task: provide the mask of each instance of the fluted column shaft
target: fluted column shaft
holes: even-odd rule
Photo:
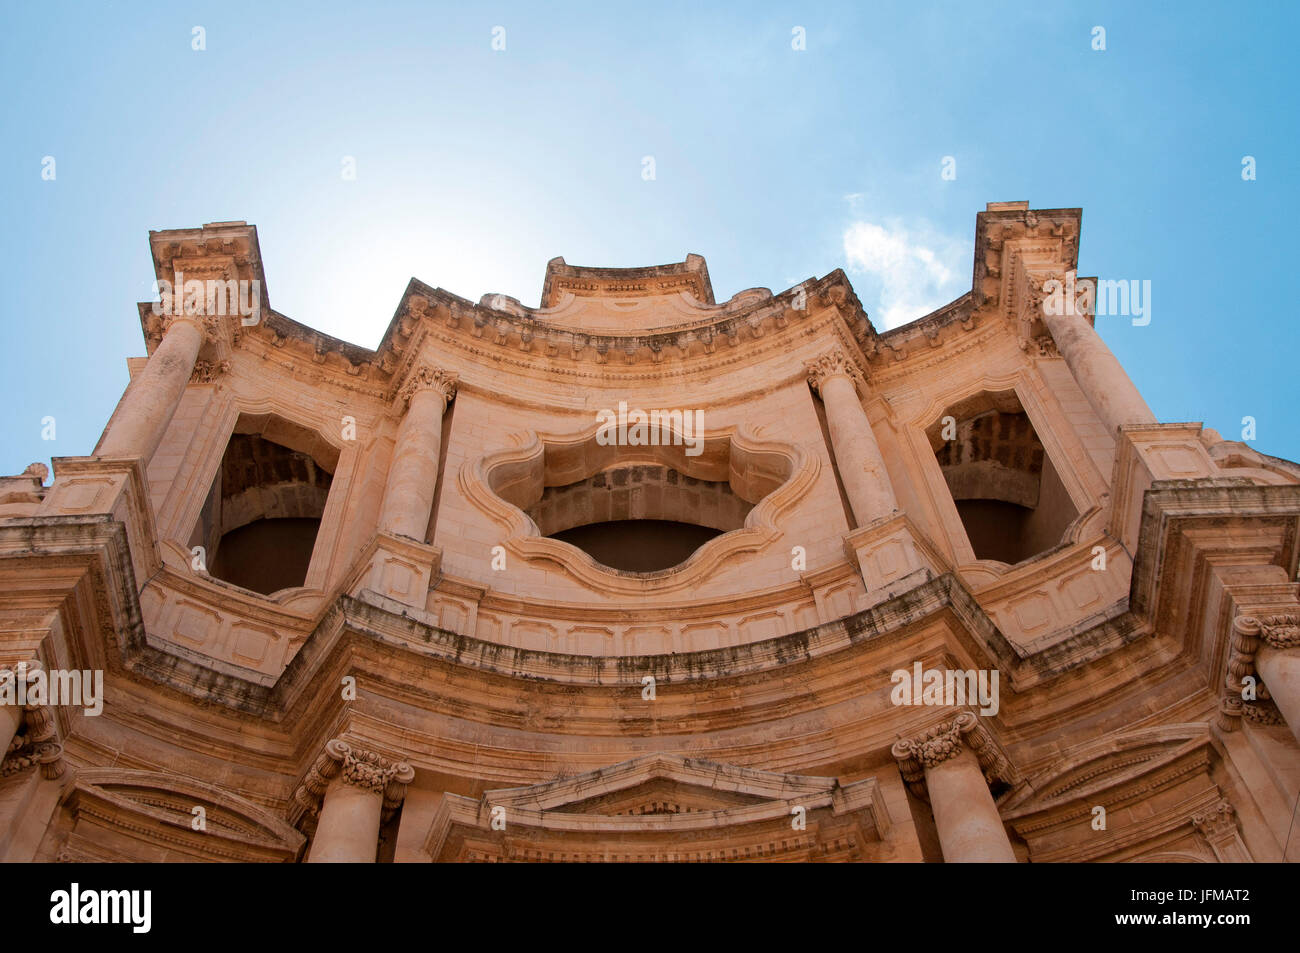
[[[857,525],[861,527],[897,511],[897,501],[877,442],[868,417],[858,398],[856,384],[860,376],[842,351],[836,350],[808,364],[809,382],[818,390],[824,403],[835,461]]]
[[[162,340],[141,372],[130,383],[111,422],[109,429],[97,453],[107,456],[139,456],[147,463],[161,441],[193,372],[206,333],[201,316],[179,315],[172,318]]]
[[[436,369],[422,367],[409,378],[402,398],[408,405],[399,429],[387,479],[379,523],[381,532],[424,542],[434,500],[441,447],[442,418],[448,401],[455,393],[455,377]]]
[[[1084,314],[1067,301],[1068,307],[1045,308],[1042,320],[1080,388],[1112,436],[1121,425],[1156,423],[1156,418],[1121,365]],[[1046,313],[1055,310],[1065,311],[1060,314]]]

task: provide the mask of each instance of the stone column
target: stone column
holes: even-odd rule
[[[175,315],[168,318],[163,338],[143,369],[130,383],[120,402],[97,454],[105,456],[138,456],[147,463],[162,439],[194,370],[196,360],[207,333],[203,315]]]
[[[337,738],[327,743],[324,753],[302,785],[309,795],[322,791],[319,815],[308,863],[373,863],[376,859],[380,827],[386,810],[391,812],[401,801],[405,793],[405,785],[414,779],[414,771],[409,764],[391,760],[375,753],[358,749]]]
[[[824,403],[835,461],[858,527],[863,527],[898,510],[897,501],[867,415],[858,398],[857,387],[863,380],[860,373],[842,349],[837,348],[807,364],[809,383],[820,395]]]
[[[386,484],[379,524],[381,533],[405,537],[423,543],[431,514],[438,474],[443,414],[448,402],[455,395],[456,377],[440,369],[422,365],[413,371],[401,390],[398,402],[407,409],[398,432]]]
[[[951,863],[976,862],[1016,863],[1016,858],[989,789],[977,753],[987,742],[977,737],[978,719],[970,712],[963,712],[952,721],[938,726],[917,739],[901,740],[892,747],[892,753],[899,762],[904,778],[915,793],[928,794],[945,861]]]
[[[1043,298],[1042,320],[1080,388],[1112,436],[1121,425],[1157,423],[1155,417],[1119,362],[1101,338],[1086,316],[1066,294]]]
[[[1238,617],[1234,623],[1245,635],[1257,632],[1260,643],[1254,657],[1255,670],[1292,734],[1300,741],[1300,615],[1276,615],[1257,619],[1250,617]]]
[[[23,706],[17,703],[18,695],[17,677],[14,666],[0,666],[0,763],[4,760],[12,742],[23,722]]]

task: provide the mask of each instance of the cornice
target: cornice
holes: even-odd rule
[[[548,283],[577,281],[602,294],[675,292],[664,284],[685,283],[704,297],[701,320],[663,326],[635,333],[597,332],[566,326],[550,317],[559,284],[544,294],[543,307],[531,309],[498,295],[486,295],[478,304],[412,278],[378,347],[373,351],[312,330],[270,309],[255,228],[239,222],[150,234],[158,277],[170,276],[175,262],[204,263],[217,272],[261,280],[264,300],[260,323],[232,328],[230,345],[217,349],[214,368],[231,347],[260,355],[302,379],[384,400],[420,357],[427,339],[466,355],[470,362],[517,368],[541,377],[663,381],[755,360],[792,342],[788,329],[803,326],[816,310],[831,310],[847,344],[860,351],[866,364],[892,378],[896,368],[918,371],[950,357],[955,338],[963,351],[986,339],[959,340],[986,323],[988,314],[1011,313],[1013,293],[1010,273],[1026,247],[1049,257],[1055,270],[1069,270],[1076,264],[1081,213],[1078,209],[1029,210],[1026,203],[1003,203],[977,215],[972,290],[950,303],[902,327],[879,334],[871,324],[845,273],[840,268],[776,294],[752,288],[719,305],[713,303],[703,259],[691,255],[685,263],[637,269],[575,268],[556,258],[548,267]],[[138,306],[151,351],[162,328],[149,302]]]

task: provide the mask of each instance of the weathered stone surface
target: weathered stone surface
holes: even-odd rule
[[[1186,423],[1157,423],[1084,314],[1046,315],[1043,283],[1076,267],[1080,211],[997,202],[978,216],[972,291],[913,324],[878,334],[840,270],[776,294],[756,287],[717,302],[703,258],[640,269],[583,268],[552,260],[539,308],[488,293],[477,304],[413,280],[375,351],[334,340],[272,310],[254,228],[238,221],[150,234],[158,276],[258,283],[258,316],[162,315],[140,305],[147,352],[92,456],[56,459],[52,485],[38,469],[0,480],[0,669],[104,672],[103,713],[70,702],[6,704],[0,682],[0,860],[527,861],[570,860],[1297,860],[1290,819],[1300,780],[1296,569],[1300,551],[1300,468]],[[554,535],[616,520],[664,520],[710,530],[687,559],[654,573],[618,570]],[[296,584],[264,592],[232,582],[233,533],[280,518],[312,524],[297,557],[286,542],[256,555]],[[923,691],[923,673],[997,675],[997,704]]]

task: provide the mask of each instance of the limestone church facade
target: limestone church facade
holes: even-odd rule
[[[375,351],[326,336],[273,310],[254,227],[234,221],[149,234],[156,276],[176,293],[138,307],[148,356],[130,360],[131,381],[93,452],[0,480],[0,860],[9,861],[998,861],[1275,861],[1300,857],[1293,820],[1300,783],[1300,468],[1190,422],[1158,422],[1095,329],[1095,314],[1051,289],[1075,282],[1082,213],[1004,202],[977,215],[971,291],[897,330],[877,331],[840,270],[777,293],[758,287],[716,301],[704,259],[625,270],[549,262],[538,308],[495,294],[476,303],[412,279]]]

